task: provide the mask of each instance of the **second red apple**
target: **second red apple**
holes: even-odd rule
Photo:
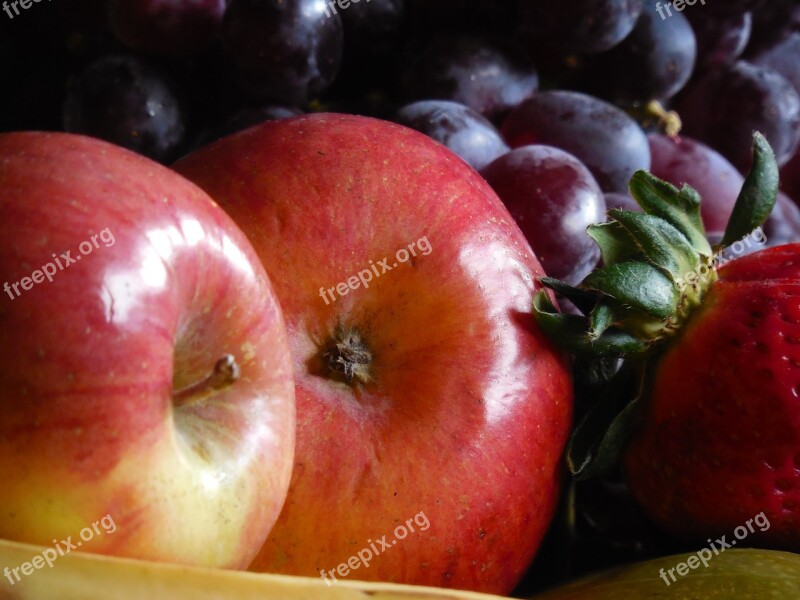
[[[282,305],[293,352],[298,408],[297,454],[289,495],[283,512],[252,568],[300,575],[404,582],[499,592],[509,592],[527,568],[548,526],[558,496],[562,453],[571,420],[571,384],[566,363],[533,323],[532,302],[542,270],[521,232],[485,181],[451,152],[415,131],[373,119],[340,115],[315,115],[269,123],[217,142],[180,161],[175,168],[210,193],[246,232],[266,267]],[[367,547],[373,555],[368,562],[355,558]]]

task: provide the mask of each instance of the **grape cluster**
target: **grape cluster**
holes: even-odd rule
[[[770,245],[800,240],[800,60],[800,0],[557,0],[77,0],[43,3],[10,19],[0,12],[0,130],[62,130],[100,137],[168,164],[200,146],[263,121],[322,111],[346,112],[392,120],[436,139],[481,173],[505,203],[549,274],[576,283],[601,259],[585,227],[602,218],[607,208],[638,209],[627,190],[633,172],[643,168],[677,185],[689,183],[703,196],[702,216],[711,238],[719,239],[749,165],[752,131],[764,133],[782,165],[782,195],[764,230]],[[632,548],[635,543],[617,539],[615,548]]]
[[[393,120],[436,139],[484,174],[515,215],[527,214],[519,223],[549,273],[580,273],[597,258],[596,249],[578,224],[605,206],[631,206],[627,185],[634,171],[645,168],[676,184],[689,183],[701,191],[707,230],[718,233],[730,213],[732,199],[749,164],[752,130],[764,132],[784,167],[785,193],[797,200],[800,132],[800,0],[709,0],[692,4],[645,0],[504,0],[478,3],[464,0],[66,0],[3,23],[1,72],[11,91],[0,96],[0,130],[57,129],[97,136],[167,163],[204,144],[266,120],[285,118],[313,111],[349,112]],[[772,219],[782,221],[780,240],[800,239],[800,230],[783,203]],[[555,216],[563,220],[559,227],[537,227]],[[569,264],[550,265],[549,255]]]

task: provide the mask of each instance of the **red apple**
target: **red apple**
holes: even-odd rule
[[[298,408],[297,458],[286,506],[252,569],[313,576],[392,581],[501,592],[511,591],[534,555],[552,515],[559,488],[561,456],[571,420],[571,383],[564,358],[548,343],[532,319],[532,299],[543,271],[520,230],[486,182],[450,151],[413,130],[365,117],[321,114],[268,123],[218,141],[181,160],[175,168],[209,192],[245,231],[264,263],[283,308],[293,354]]]
[[[133,153],[96,140],[67,134],[14,133],[0,136],[0,284],[5,284],[0,299],[0,459],[4,468],[0,497],[0,538],[53,546],[53,540],[68,540],[88,551],[190,564],[245,568],[260,549],[283,504],[292,466],[295,418],[291,364],[281,312],[262,266],[240,229],[200,189],[166,168]]]

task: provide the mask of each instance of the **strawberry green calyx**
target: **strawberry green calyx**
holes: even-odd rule
[[[630,191],[644,213],[615,209],[608,211],[608,221],[589,226],[588,233],[600,247],[603,266],[590,274],[576,287],[544,276],[541,283],[571,301],[585,316],[568,315],[557,312],[545,291],[540,291],[534,299],[534,313],[541,327],[554,341],[571,351],[596,356],[628,356],[640,354],[679,331],[694,310],[702,304],[704,295],[717,278],[716,269],[719,253],[735,241],[749,234],[765,221],[775,204],[778,188],[778,169],[772,150],[764,137],[756,132],[753,147],[753,164],[738,198],[721,244],[713,249],[707,240],[700,213],[700,197],[693,188],[686,186],[680,189],[644,171],[637,171],[630,181]]]
[[[778,190],[778,167],[769,144],[761,134],[754,133],[753,162],[739,195],[721,243],[713,248],[706,238],[700,212],[700,196],[688,185],[680,189],[643,171],[636,172],[630,181],[630,191],[644,212],[608,210],[608,221],[590,226],[587,231],[600,248],[603,265],[575,286],[547,277],[541,278],[542,284],[573,303],[582,315],[565,314],[557,311],[545,289],[534,297],[534,315],[543,332],[557,344],[573,353],[581,364],[618,362],[618,368],[594,391],[587,411],[574,430],[567,449],[567,464],[578,479],[597,475],[615,466],[634,428],[643,403],[647,401],[653,367],[672,338],[703,303],[706,294],[717,279],[716,267],[725,248],[760,227],[774,208]]]

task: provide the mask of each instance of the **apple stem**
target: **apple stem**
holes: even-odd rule
[[[173,402],[175,406],[180,406],[185,404],[192,403],[210,396],[215,392],[223,389],[229,386],[239,379],[240,375],[240,368],[233,355],[226,354],[215,363],[212,373],[203,379],[173,394]]]

